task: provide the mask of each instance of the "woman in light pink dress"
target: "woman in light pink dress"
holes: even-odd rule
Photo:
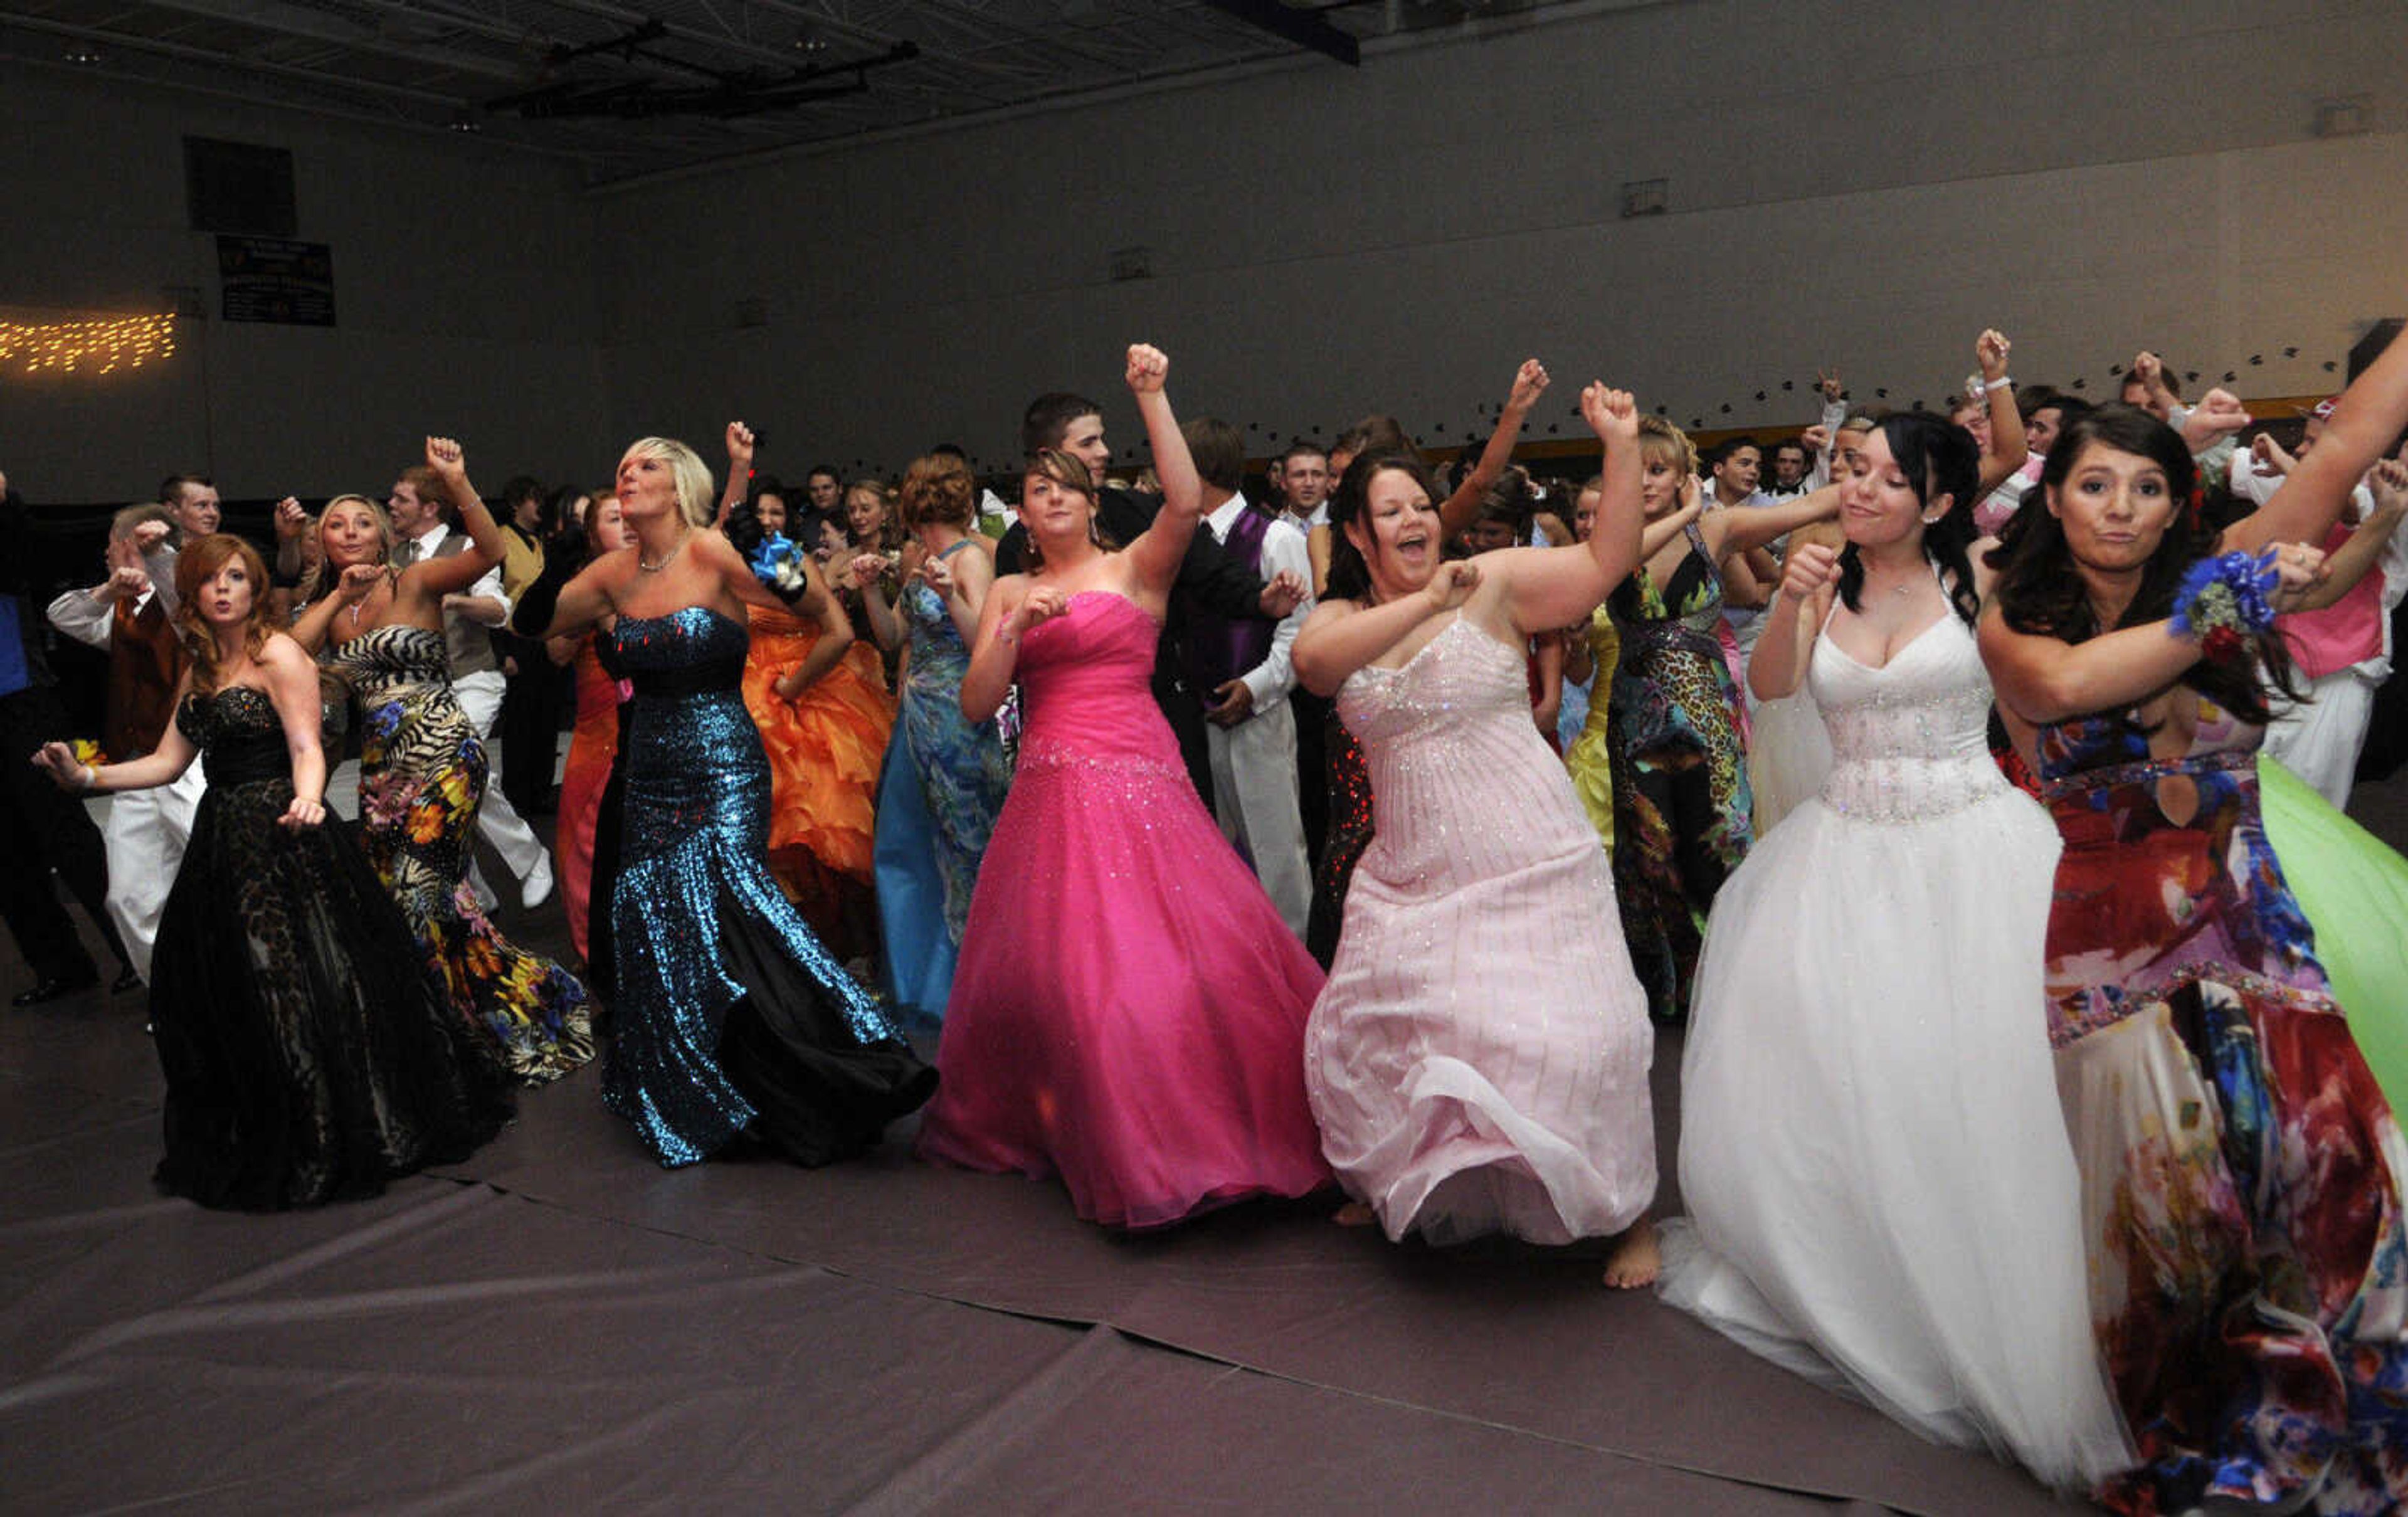
[[[1061,1177],[1082,1218],[1124,1228],[1155,1227],[1247,1195],[1301,1196],[1329,1182],[1303,1087],[1302,1028],[1323,975],[1203,808],[1150,687],[1161,617],[1176,569],[1201,516],[1200,484],[1162,389],[1167,359],[1151,348],[1130,350],[1128,377],[1144,417],[1166,498],[1152,526],[1120,551],[1094,537],[1095,483],[1082,461],[1052,450],[1032,461],[1024,487],[1035,571],[998,578],[988,594],[959,699],[970,722],[988,721],[1016,679],[1026,720],[1016,774],[982,863],[943,1023],[938,1096],[926,1110],[918,1148],[924,1155],[972,1168]]]
[[[1642,515],[1637,416],[1629,394],[1590,385],[1581,409],[1608,450],[1596,529],[1584,545],[1498,551],[1442,564],[1437,514],[1417,460],[1369,455],[1351,464],[1331,509],[1340,538],[1329,590],[1296,642],[1297,669],[1308,687],[1330,694],[1365,751],[1377,799],[1376,836],[1354,876],[1336,961],[1306,1031],[1306,1079],[1326,1156],[1354,1201],[1340,1217],[1443,1243],[1500,1232],[1542,1244],[1621,1234],[1606,1276],[1610,1284],[1644,1285],[1656,1272],[1656,1234],[1646,1215],[1656,1180],[1647,1073],[1653,1045],[1645,1001],[1621,937],[1608,864],[1567,776],[1529,723],[1521,649],[1534,632],[1584,620],[1637,561]]]

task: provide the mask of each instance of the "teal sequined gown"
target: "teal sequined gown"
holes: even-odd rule
[[[619,617],[613,637],[635,694],[624,709],[625,783],[621,859],[610,909],[616,978],[615,1035],[605,1064],[604,1096],[666,1166],[697,1163],[749,1132],[803,1165],[825,1164],[875,1145],[886,1124],[925,1102],[936,1082],[875,1003],[813,936],[770,878],[765,856],[771,790],[767,762],[740,693],[748,629],[705,607],[689,607],[659,618]]]

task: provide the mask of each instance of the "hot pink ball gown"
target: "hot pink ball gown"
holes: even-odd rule
[[[1302,1079],[1304,1021],[1324,976],[1204,809],[1150,689],[1159,626],[1137,605],[1112,593],[1083,593],[1025,637],[1017,664],[1026,720],[1016,772],[975,887],[939,1048],[939,1092],[923,1120],[921,1153],[971,1168],[1062,1177],[1082,1218],[1130,1229],[1170,1224],[1214,1204],[1252,1195],[1300,1196],[1328,1182]]]

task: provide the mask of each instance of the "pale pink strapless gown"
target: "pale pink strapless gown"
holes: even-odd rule
[[[919,1152],[967,1167],[1062,1177],[1082,1217],[1119,1227],[1154,1227],[1244,1195],[1302,1195],[1329,1182],[1303,1085],[1302,1028],[1323,974],[1203,808],[1149,687],[1159,627],[1127,599],[1089,592],[1025,636],[1018,662],[1026,722],[1016,771],[975,886],[939,1049],[939,1092],[924,1117]]]
[[[1529,723],[1522,654],[1458,617],[1401,669],[1362,668],[1340,688],[1338,709],[1366,753],[1376,800],[1376,835],[1353,877],[1337,958],[1306,1031],[1306,1081],[1326,1156],[1348,1193],[1370,1204],[1392,1239],[1414,1231],[1440,1244],[1498,1232],[1548,1245],[1622,1232],[1641,1216],[1654,1196],[1656,1176],[1648,1075],[1654,1034],[1621,934],[1608,861],[1562,767]]]

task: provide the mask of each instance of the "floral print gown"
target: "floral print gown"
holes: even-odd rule
[[[476,816],[490,774],[483,746],[452,694],[444,637],[432,630],[391,623],[353,637],[322,654],[323,662],[349,682],[362,709],[361,817],[368,857],[412,926],[429,972],[438,979],[454,1010],[487,1035],[497,1057],[521,1080],[540,1083],[586,1064],[594,1052],[587,994],[580,982],[554,962],[510,946],[479,908],[466,881]]]

